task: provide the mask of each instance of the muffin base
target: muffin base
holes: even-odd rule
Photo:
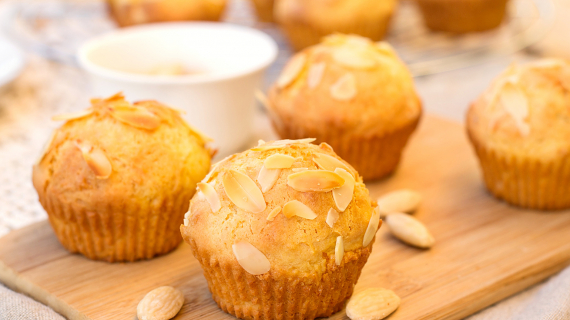
[[[417,0],[426,25],[430,30],[457,33],[478,32],[493,29],[499,26],[502,22],[506,14],[506,9],[508,0],[466,0],[462,1],[446,0]]]
[[[481,145],[470,135],[470,139],[473,145],[481,166],[486,187],[493,195],[513,205],[531,209],[546,210],[558,210],[570,208],[570,157],[566,157],[557,161],[545,161],[526,159],[510,155],[503,154],[486,148]]]

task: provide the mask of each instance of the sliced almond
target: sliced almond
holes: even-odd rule
[[[370,288],[352,296],[346,307],[346,315],[352,320],[381,320],[387,317],[395,311],[400,306],[401,300],[393,291],[381,288]]]
[[[244,210],[256,213],[262,212],[267,207],[262,193],[253,180],[248,176],[235,170],[229,170],[224,173],[222,181],[226,193],[232,202],[238,207]]]
[[[276,149],[280,149],[285,147],[285,145],[274,145],[262,144],[264,145],[260,145],[251,149],[253,151],[264,151]]]
[[[301,192],[327,192],[340,187],[346,182],[339,174],[331,171],[319,170],[308,170],[288,175],[288,185],[294,189]]]
[[[356,79],[354,75],[349,73],[339,79],[336,83],[331,86],[330,91],[331,96],[335,99],[341,101],[348,101],[352,99],[356,96],[357,92],[356,83]]]
[[[263,140],[262,139],[258,140],[258,145],[256,146],[260,146],[265,144],[267,143]]]
[[[326,64],[323,62],[319,63],[317,63],[312,65],[309,69],[307,79],[307,86],[311,89],[313,89],[317,87],[321,82],[326,68]]]
[[[310,170],[307,168],[292,168],[292,170],[291,168],[292,172],[298,172]]]
[[[255,247],[245,240],[241,240],[232,245],[233,252],[238,262],[243,269],[247,272],[253,275],[259,275],[264,274],[270,271],[271,266],[269,261],[265,255]]]
[[[293,200],[286,203],[283,208],[283,212],[286,217],[289,218],[296,216],[310,220],[316,219],[317,214],[312,211],[309,207],[297,200]]]
[[[149,111],[145,108],[123,105],[124,104],[111,107],[111,115],[116,119],[126,124],[137,128],[149,130],[154,130],[160,126],[161,119],[153,113]]]
[[[394,191],[384,195],[377,200],[379,211],[384,215],[397,212],[406,213],[411,213],[415,211],[419,206],[422,200],[422,196],[417,192],[412,190],[406,189]]]
[[[85,161],[90,168],[98,179],[108,179],[112,172],[112,167],[110,161],[102,150],[94,146],[90,143],[86,141],[76,140],[74,143],[80,150]]]
[[[264,167],[268,169],[281,169],[290,168],[296,159],[294,157],[282,154],[274,154],[265,159],[264,163]]]
[[[369,221],[369,223],[367,229],[363,238],[363,246],[365,247],[369,245],[374,238],[378,229],[380,225],[380,212],[377,206],[373,211],[372,215]]]
[[[281,169],[267,169],[264,165],[260,170],[258,175],[257,180],[261,187],[261,191],[264,193],[270,190],[274,185],[278,179],[280,175],[281,171]]]
[[[270,213],[267,218],[268,221],[273,221],[276,216],[281,212],[282,208],[280,207],[275,207]]]
[[[346,164],[345,164],[341,161],[335,157],[325,154],[321,153],[317,153],[313,155],[313,160],[317,165],[321,169],[330,171],[334,171],[338,168],[344,169],[352,175],[351,171]]]
[[[188,226],[189,224],[189,220],[186,218],[184,218],[183,222],[184,226]]]
[[[286,145],[297,144],[309,144],[315,141],[317,139],[315,138],[306,138],[304,139],[292,140],[288,139],[275,141],[271,144],[274,146],[278,146],[282,145],[282,146]]]
[[[292,58],[286,65],[277,81],[277,88],[282,89],[289,85],[296,79],[303,69],[305,65],[307,59],[305,53],[299,53]]]
[[[341,265],[344,255],[344,245],[342,236],[338,236],[336,240],[335,253],[335,261],[336,265]]]
[[[331,208],[328,213],[326,219],[326,223],[332,228],[333,228],[335,223],[338,221],[339,217],[339,212],[333,208]]]
[[[387,215],[385,220],[392,234],[397,238],[404,242],[413,246],[426,249],[432,247],[435,241],[433,237],[425,226],[420,221],[409,215],[402,213],[394,213]]]
[[[204,195],[207,201],[210,205],[212,212],[217,212],[220,210],[221,206],[220,200],[218,195],[214,187],[211,185],[207,183],[198,183],[197,185],[199,189]]]
[[[510,83],[506,83],[503,87],[500,95],[500,99],[501,103],[507,112],[512,117],[515,122],[518,129],[522,136],[527,136],[530,132],[530,127],[525,119],[528,117],[529,111],[528,100],[525,95],[523,91],[514,85]]]
[[[354,191],[355,184],[355,180],[353,176],[347,171],[341,168],[337,168],[334,172],[341,176],[345,181],[343,185],[339,188],[332,190],[333,198],[337,207],[340,212],[344,212],[352,200]]]
[[[85,110],[73,113],[64,114],[53,116],[52,119],[54,121],[67,121],[79,119],[90,115],[94,112],[94,110],[90,108]]]
[[[318,146],[322,149],[326,151],[334,152],[334,150],[328,143],[324,142],[323,142]]]
[[[334,60],[343,65],[347,67],[358,69],[368,69],[372,68],[376,66],[377,62],[373,55],[366,50],[360,48],[356,48],[347,46],[344,46],[337,49],[333,54]]]

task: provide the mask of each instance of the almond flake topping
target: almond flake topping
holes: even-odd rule
[[[264,151],[276,149],[280,149],[286,147],[286,145],[274,145],[262,144],[264,145],[260,145],[251,149],[251,151]]]
[[[356,96],[357,92],[356,83],[356,79],[354,75],[349,73],[339,79],[336,83],[331,86],[330,91],[331,96],[335,99],[339,101],[348,101],[352,99]]]
[[[197,185],[199,189],[204,195],[207,201],[210,205],[212,212],[217,212],[220,210],[221,206],[220,200],[218,195],[216,191],[213,186],[207,183],[198,183]]]
[[[333,208],[331,208],[328,213],[327,215],[326,222],[331,228],[333,228],[335,223],[338,221],[339,217],[339,212]]]
[[[321,153],[317,153],[313,155],[313,160],[317,165],[321,169],[330,171],[334,171],[338,168],[344,169],[352,175],[351,171],[346,164],[345,164],[341,161],[335,157],[325,154]]]
[[[184,226],[188,226],[189,224],[189,220],[186,218],[185,217],[183,221],[184,225]]]
[[[341,211],[339,212],[344,212],[352,200],[354,191],[355,184],[355,180],[353,176],[346,170],[341,168],[337,168],[334,172],[340,175],[345,181],[343,185],[339,188],[332,190],[333,198],[337,207]]]
[[[296,159],[294,157],[282,154],[274,154],[265,159],[264,163],[264,167],[268,169],[283,169],[290,168]]]
[[[260,170],[258,175],[257,180],[261,187],[261,191],[264,193],[270,190],[274,185],[278,179],[281,172],[281,169],[267,169],[264,165]]]
[[[74,143],[76,147],[80,150],[82,154],[84,159],[89,167],[93,172],[98,179],[108,179],[112,172],[112,167],[110,161],[102,150],[94,146],[90,143],[86,141],[76,140]]]
[[[232,245],[233,252],[238,262],[243,269],[247,272],[253,275],[260,275],[266,273],[270,271],[270,263],[266,256],[260,251],[255,247],[245,240],[241,240]]]
[[[512,118],[515,122],[518,129],[522,136],[527,136],[530,132],[530,127],[525,120],[528,117],[529,111],[528,101],[523,91],[510,83],[506,83],[503,87],[500,95],[500,99],[501,103],[507,112]]]
[[[417,192],[412,190],[407,189],[403,189],[388,193],[384,195],[377,200],[378,204],[378,208],[383,215],[397,212],[406,213],[411,213],[415,211],[419,206],[422,200],[422,196]]]
[[[369,245],[375,236],[380,224],[380,212],[377,206],[373,211],[372,215],[369,222],[368,226],[363,239],[363,246],[365,247]]]
[[[353,320],[380,320],[386,318],[396,310],[400,305],[401,300],[393,291],[382,288],[369,288],[353,296],[347,305],[346,309],[346,313],[349,318]]]
[[[344,245],[342,236],[338,236],[336,240],[335,253],[335,261],[336,265],[341,265],[343,259],[344,253]]]
[[[315,141],[317,139],[315,138],[307,138],[303,139],[293,140],[288,139],[275,141],[271,144],[273,145],[282,145],[301,144],[309,144]]]
[[[282,208],[280,207],[275,207],[270,213],[267,218],[268,221],[273,221],[276,216],[281,212]]]
[[[262,212],[267,207],[262,193],[253,180],[248,176],[235,170],[229,170],[224,173],[222,181],[226,193],[232,202],[238,207],[244,210],[255,213]]]
[[[67,121],[79,119],[90,115],[94,112],[94,110],[90,108],[85,110],[73,113],[70,113],[53,116],[52,119],[54,121]]]
[[[358,69],[367,69],[372,68],[376,66],[377,62],[374,58],[369,52],[364,49],[360,48],[348,47],[343,46],[343,47],[337,49],[333,54],[333,58],[339,63],[347,67]]]
[[[292,172],[298,172],[310,170],[307,168],[292,168],[292,170],[291,168]]]
[[[154,130],[160,126],[161,119],[153,113],[144,108],[127,105],[124,104],[120,105],[116,105],[110,108],[112,116],[119,121],[131,126],[142,129],[150,130]]]
[[[305,53],[300,53],[291,58],[291,59],[287,64],[281,74],[277,81],[277,88],[282,89],[289,85],[296,79],[303,69],[305,65],[307,59]]]
[[[338,174],[334,172],[322,170],[308,170],[289,175],[287,184],[294,189],[301,192],[327,192],[340,187],[345,183],[345,180]]]
[[[293,200],[286,203],[283,208],[283,212],[286,217],[289,218],[296,216],[310,220],[316,219],[317,214],[312,211],[309,207],[297,200]]]
[[[326,68],[326,64],[323,62],[319,63],[317,63],[312,65],[309,70],[308,73],[307,80],[307,84],[310,89],[313,89],[317,87],[321,82]]]

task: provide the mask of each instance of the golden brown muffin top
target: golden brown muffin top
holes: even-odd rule
[[[335,255],[337,237],[342,236],[345,252],[352,251],[368,246],[372,238],[370,231],[365,244],[365,234],[374,211],[366,188],[357,172],[347,163],[339,158],[327,144],[315,145],[308,143],[309,140],[286,140],[262,144],[245,152],[228,157],[217,164],[199,186],[200,191],[193,198],[181,231],[184,239],[198,249],[203,258],[232,263],[236,261],[235,244],[245,242],[261,252],[269,262],[271,271],[284,272],[288,274],[321,274],[326,268],[326,258]],[[338,214],[338,222],[333,220]]]
[[[227,0],[131,0],[107,0],[112,12],[116,15],[130,15],[130,19],[123,24],[129,25],[133,24],[166,21],[193,20],[218,20],[226,5]]]
[[[496,78],[488,89],[471,105],[467,118],[467,125],[471,137],[484,146],[498,151],[507,152],[518,155],[548,160],[570,155],[570,61],[561,59],[545,59],[522,66],[513,65]]]
[[[421,103],[416,93],[412,77],[405,65],[399,58],[391,46],[384,42],[375,43],[366,38],[357,36],[336,34],[326,37],[321,44],[307,48],[293,57],[285,67],[280,77],[269,93],[269,108],[278,114],[276,125],[281,121],[315,129],[322,128],[360,134],[364,136],[380,136],[397,130],[418,118],[421,113]]]
[[[45,150],[34,167],[33,178],[34,185],[38,192],[54,193],[64,201],[73,202],[87,210],[95,210],[96,206],[114,201],[125,202],[150,202],[158,208],[164,195],[181,186],[192,187],[206,175],[210,165],[211,153],[206,147],[207,139],[194,130],[180,117],[179,112],[154,101],[143,101],[132,104],[126,101],[120,93],[106,100],[94,99],[90,108],[78,113],[53,117],[56,120],[66,120],[65,124],[55,131]]]

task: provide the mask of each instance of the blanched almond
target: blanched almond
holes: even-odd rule
[[[189,224],[189,220],[186,218],[184,218],[183,222],[184,226],[188,226]]]
[[[271,144],[276,146],[278,145],[282,145],[301,144],[309,144],[315,141],[317,139],[315,138],[307,138],[303,139],[299,139],[295,140],[288,139],[275,141]]]
[[[308,170],[288,175],[288,185],[294,189],[301,192],[327,192],[340,187],[346,182],[339,174],[331,171],[319,170]]]
[[[399,307],[401,300],[393,291],[381,288],[369,288],[353,296],[347,305],[346,310],[347,316],[352,320],[380,320],[385,318],[394,312]]]
[[[79,119],[90,115],[93,113],[93,109],[87,109],[85,110],[73,113],[64,114],[53,116],[52,119],[54,121],[67,121]]]
[[[112,167],[110,162],[104,152],[100,149],[94,146],[89,142],[80,140],[76,140],[74,143],[78,148],[81,152],[84,159],[89,167],[93,172],[98,179],[107,179],[111,175],[112,171]]]
[[[354,191],[355,184],[355,180],[353,176],[346,170],[341,168],[337,168],[334,172],[340,175],[345,181],[343,185],[339,188],[332,190],[333,198],[337,207],[341,211],[339,212],[344,212],[352,200]]]
[[[154,130],[160,126],[161,119],[153,113],[144,108],[121,104],[122,105],[116,105],[111,107],[111,115],[116,119],[124,123],[133,127],[143,129],[150,130]]]
[[[232,245],[233,252],[238,262],[243,269],[247,272],[253,275],[260,275],[269,272],[271,267],[269,261],[265,255],[255,247],[245,240],[241,240]]]
[[[281,169],[290,168],[296,159],[294,157],[282,154],[274,154],[265,159],[264,163],[264,167],[268,169]]]
[[[330,91],[331,96],[335,99],[341,101],[348,101],[354,98],[357,94],[356,79],[353,74],[349,73],[339,79],[336,83],[331,86]]]
[[[530,127],[525,120],[528,116],[529,112],[528,100],[525,95],[523,91],[514,85],[510,83],[506,83],[503,88],[500,94],[500,99],[501,103],[507,112],[512,117],[516,124],[518,129],[522,136],[527,136],[530,132]]]
[[[379,210],[383,215],[391,213],[399,212],[406,213],[411,213],[415,211],[419,206],[422,200],[422,196],[417,192],[407,189],[400,190],[394,191],[384,195],[377,200]]]
[[[260,145],[251,149],[253,151],[264,151],[283,148],[286,146],[284,145],[274,145],[262,144],[264,145]]]
[[[343,162],[332,156],[326,154],[320,153],[318,153],[313,155],[313,160],[317,165],[321,169],[330,171],[334,171],[338,168],[339,168],[343,169],[352,174],[350,169]]]
[[[257,180],[261,187],[261,191],[264,193],[270,190],[274,185],[278,179],[281,172],[281,169],[267,169],[264,165],[260,170],[258,175]]]
[[[426,228],[420,221],[409,215],[402,213],[392,213],[387,216],[385,220],[392,234],[397,238],[404,242],[413,246],[426,249],[432,247],[435,241],[433,237]]]
[[[229,170],[224,173],[222,181],[226,193],[232,202],[238,207],[244,210],[256,213],[262,212],[267,207],[262,193],[253,180],[248,176],[235,170]]]
[[[376,66],[377,62],[374,58],[374,56],[366,50],[360,48],[346,47],[341,47],[336,50],[333,54],[333,58],[339,63],[343,65],[351,68],[360,69],[367,69],[372,68]]]
[[[369,223],[367,229],[363,238],[363,246],[365,247],[369,245],[373,239],[380,225],[380,212],[377,206],[373,211],[372,215],[369,221]]]
[[[280,207],[275,207],[270,213],[266,219],[269,221],[273,221],[276,216],[281,212],[282,208]]]
[[[216,191],[213,186],[207,183],[198,183],[197,185],[199,189],[204,195],[207,201],[210,205],[212,212],[217,212],[220,210],[221,206],[220,200],[218,195]]]
[[[312,65],[309,69],[307,79],[307,86],[311,89],[313,89],[317,87],[321,82],[326,68],[326,64],[323,62],[319,63],[317,63]]]
[[[331,228],[333,228],[335,223],[338,221],[339,217],[339,212],[337,211],[333,208],[331,208],[328,213],[327,215],[326,222]]]
[[[164,286],[155,289],[146,294],[144,298],[139,303],[137,307],[137,316],[138,320],[166,320],[174,318],[178,314],[184,303],[184,296],[181,291],[169,286]]]
[[[341,265],[343,259],[344,253],[344,245],[342,236],[338,236],[336,240],[335,253],[335,261],[336,265]]]
[[[281,74],[277,81],[277,88],[281,89],[285,88],[295,80],[304,68],[306,61],[306,56],[304,53],[300,53],[292,57],[287,64]]]
[[[289,218],[296,216],[310,220],[316,219],[317,214],[312,211],[309,207],[297,200],[293,200],[286,203],[283,208],[283,212],[286,217]]]

